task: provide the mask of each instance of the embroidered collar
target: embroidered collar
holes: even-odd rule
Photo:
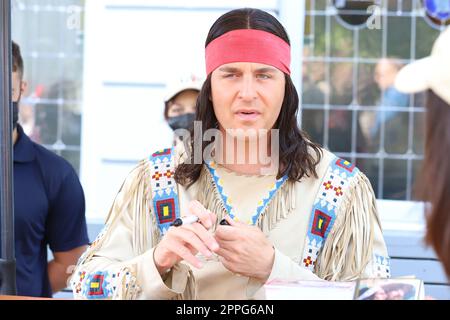
[[[233,220],[237,221],[236,212],[232,204],[232,200],[227,194],[223,186],[223,181],[217,171],[217,164],[212,161],[206,164],[206,165],[213,178],[222,200],[226,210],[228,214]],[[264,211],[278,190],[285,182],[288,178],[287,174],[285,176],[277,180],[266,193],[263,199],[258,201],[258,206],[256,210],[252,215],[251,221],[247,221],[247,223],[255,226],[260,216]]]

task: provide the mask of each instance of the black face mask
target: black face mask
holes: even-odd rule
[[[188,130],[192,129],[195,119],[196,115],[193,113],[188,113],[180,116],[168,118],[168,123],[172,130],[184,129]]]
[[[19,101],[11,103],[13,104],[13,129],[16,129],[17,127],[18,120],[19,116]]]
[[[16,129],[17,127],[19,116],[19,103],[21,99],[21,96],[22,92],[20,92],[20,94],[17,100],[12,102],[13,106],[13,129]],[[22,82],[20,85],[21,88],[22,84]]]

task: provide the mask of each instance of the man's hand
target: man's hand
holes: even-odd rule
[[[229,216],[225,218],[231,226],[219,226],[216,231],[215,236],[220,248],[217,252],[223,265],[230,271],[237,274],[257,279],[263,283],[267,281],[271,273],[274,261],[275,251],[272,245],[260,229],[256,227],[233,221]]]
[[[200,221],[191,225],[176,227],[171,227],[157,246],[154,251],[154,261],[158,270],[161,275],[178,263],[183,260],[198,268],[202,268],[202,263],[195,257],[199,252],[207,257],[212,257],[212,252],[216,252],[219,248],[218,244],[211,233],[207,232],[215,223],[216,219],[216,215],[205,209],[198,201],[194,201],[189,204],[189,213],[186,215],[197,215]]]

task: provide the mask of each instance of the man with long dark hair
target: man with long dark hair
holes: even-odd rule
[[[242,299],[258,297],[265,282],[275,279],[351,280],[360,277],[388,277],[389,260],[379,224],[373,191],[367,178],[352,164],[336,157],[310,141],[298,126],[297,117],[299,105],[298,95],[290,77],[290,42],[282,25],[271,14],[255,9],[241,9],[229,12],[218,19],[211,28],[206,43],[206,66],[208,77],[198,98],[195,128],[185,141],[184,148],[160,151],[141,163],[127,178],[112,207],[104,230],[80,261],[72,279],[72,287],[76,298],[215,299]]]

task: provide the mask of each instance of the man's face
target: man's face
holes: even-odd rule
[[[283,72],[271,66],[263,64],[243,62],[233,63],[223,65],[213,72],[211,79],[212,91],[212,100],[215,114],[222,130],[227,129],[241,129],[245,130],[252,129],[258,130],[263,129],[269,130],[273,128],[280,114],[285,92],[285,76]]]

